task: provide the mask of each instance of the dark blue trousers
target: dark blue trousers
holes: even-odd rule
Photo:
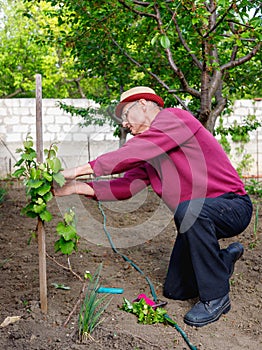
[[[244,231],[250,222],[252,215],[252,204],[248,195],[242,196],[233,193],[229,193],[215,198],[207,198],[188,201],[180,203],[175,212],[174,218],[178,233],[171,256],[166,279],[164,286],[164,295],[168,298],[182,300],[199,297],[201,301],[209,301],[226,295],[229,291],[229,275],[232,265],[232,258],[226,249],[221,249],[218,240],[222,238],[227,238],[235,236]]]

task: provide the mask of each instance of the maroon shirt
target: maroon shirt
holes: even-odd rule
[[[167,108],[158,113],[148,130],[134,137],[125,143],[122,147],[115,151],[107,153],[90,162],[91,167],[97,177],[114,174],[125,173],[122,177],[111,180],[99,180],[89,183],[94,189],[97,200],[107,201],[127,199],[150,184],[154,191],[161,197],[171,210],[174,210],[179,203],[186,200],[209,197],[215,197],[229,192],[233,192],[242,195],[246,194],[243,184],[236,171],[231,164],[226,154],[219,143],[208,130],[204,128],[200,122],[188,112],[175,108]]]

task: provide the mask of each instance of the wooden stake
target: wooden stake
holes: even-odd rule
[[[44,224],[42,220],[38,217],[37,229],[38,241],[39,263],[39,274],[40,296],[40,300],[41,310],[43,313],[47,313],[47,289],[46,266],[46,254],[45,233]],[[40,74],[36,74],[36,142],[37,158],[38,162],[43,162],[43,143],[42,120],[42,80]]]

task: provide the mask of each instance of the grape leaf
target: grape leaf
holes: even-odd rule
[[[50,222],[52,219],[52,214],[47,210],[44,211],[39,215],[42,220],[48,222]]]
[[[59,172],[54,174],[53,175],[53,179],[61,188],[65,183],[65,179],[61,172]]]

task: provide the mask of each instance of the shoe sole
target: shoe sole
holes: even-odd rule
[[[210,323],[214,322],[218,320],[222,314],[226,314],[227,313],[230,311],[231,307],[230,301],[228,301],[223,307],[219,313],[211,319],[201,322],[194,322],[189,320],[185,318],[184,317],[184,322],[189,325],[191,326],[200,327],[204,326]]]

